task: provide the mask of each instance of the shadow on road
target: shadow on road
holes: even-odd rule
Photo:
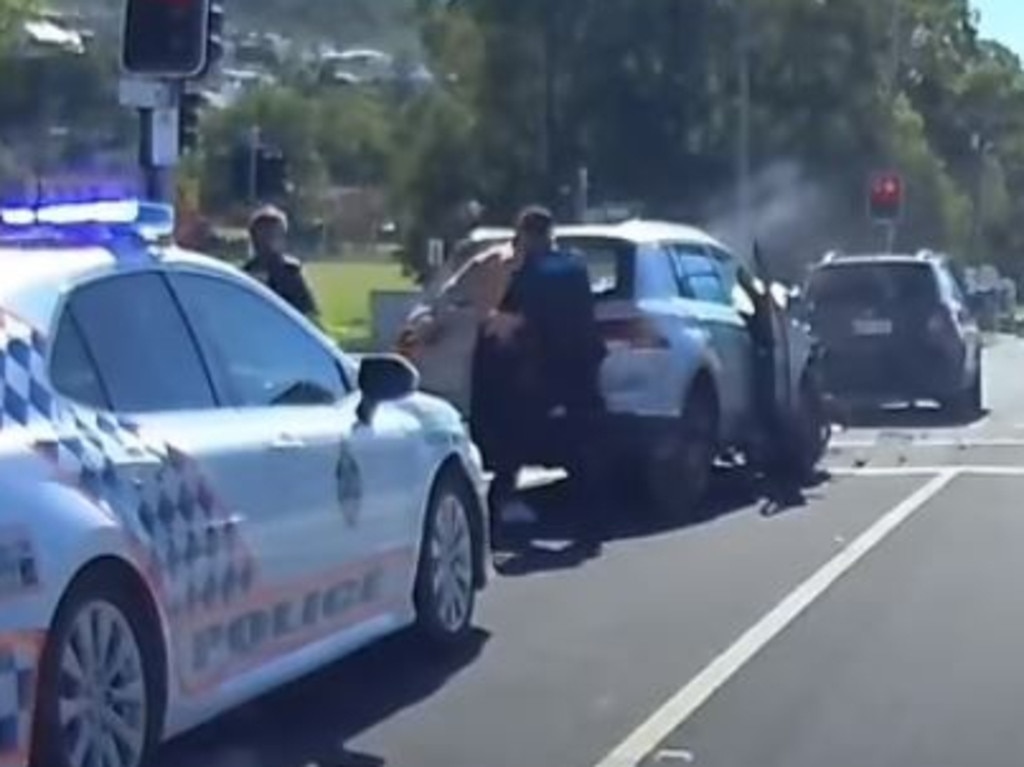
[[[410,632],[392,637],[322,671],[229,714],[166,746],[152,767],[298,767],[308,765],[319,767],[383,767],[384,761],[377,756],[347,751],[345,742],[400,712],[430,697],[451,678],[478,658],[490,635],[477,629],[465,647],[456,653],[442,655],[425,649]]]
[[[830,480],[828,473],[820,472],[805,484],[769,480],[732,469],[722,469],[716,473],[707,501],[683,520],[661,521],[643,509],[635,491],[624,487],[611,504],[610,511],[603,523],[603,540],[607,542],[656,536],[706,524],[732,514],[750,511],[768,519],[807,506],[807,494]],[[501,576],[520,577],[540,573],[577,568],[601,555],[599,550],[572,542],[581,522],[573,518],[567,484],[563,481],[531,489],[524,493],[524,500],[538,512],[539,520],[532,525],[509,525],[509,537],[513,543],[510,550],[496,556],[496,569]]]
[[[961,428],[972,425],[985,419],[989,414],[988,410],[965,416],[945,411],[936,406],[905,404],[873,408],[861,407],[844,409],[839,416],[839,423],[848,428],[894,428],[917,429]]]

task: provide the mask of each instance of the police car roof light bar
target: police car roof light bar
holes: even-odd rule
[[[174,230],[174,211],[172,206],[133,199],[49,203],[33,206],[12,206],[0,207],[0,226],[9,229],[50,228],[78,228],[95,230],[99,228],[104,229],[110,237],[120,233],[133,233],[142,238],[148,240],[170,237]]]

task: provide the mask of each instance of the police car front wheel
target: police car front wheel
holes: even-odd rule
[[[415,601],[419,629],[429,642],[442,647],[456,644],[466,637],[471,627],[475,605],[476,587],[474,568],[476,530],[471,520],[474,506],[465,482],[454,472],[448,470],[439,479],[432,493],[425,521],[415,591]]]
[[[154,674],[148,650],[151,636],[140,617],[139,605],[131,591],[99,570],[82,576],[64,598],[42,653],[32,759],[36,767],[88,767],[97,763],[114,767],[143,767],[157,745],[162,717],[158,677]]]

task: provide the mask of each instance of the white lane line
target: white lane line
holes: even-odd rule
[[[1024,448],[1024,438],[954,438],[932,437],[919,438],[912,435],[901,438],[894,437],[873,439],[867,439],[831,440],[829,449],[856,449],[895,446],[919,448],[949,448],[953,447],[974,448],[999,447],[1012,448]]]
[[[699,709],[714,693],[860,560],[939,493],[959,474],[960,469],[947,469],[934,477],[879,519],[849,546],[829,561],[787,596],[774,608],[680,690],[601,761],[595,767],[637,767],[668,736]]]
[[[932,476],[950,470],[956,470],[960,475],[971,476],[1024,477],[1024,466],[998,465],[944,465],[946,466],[856,467],[828,467],[824,469],[829,475],[840,478],[875,478]]]
[[[984,416],[968,426],[967,427],[967,431],[981,431],[992,423],[992,418],[991,413]]]
[[[842,478],[875,478],[898,477],[920,477],[925,476],[930,477],[951,469],[962,470],[960,466],[911,466],[889,467],[838,467],[828,466],[823,469],[830,476]]]

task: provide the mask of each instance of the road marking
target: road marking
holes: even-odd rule
[[[832,440],[829,448],[840,449],[858,449],[891,446],[904,446],[918,448],[982,448],[991,447],[1024,448],[1024,438],[966,438],[918,437],[914,435],[898,436],[880,436],[874,439],[866,439]]]
[[[944,489],[961,471],[957,468],[943,470],[878,520],[845,549],[835,556],[787,596],[782,601],[688,683],[595,766],[597,767],[636,767],[656,749],[659,744],[689,718],[723,685],[866,555]]]
[[[968,426],[967,429],[970,431],[980,431],[989,426],[992,421],[991,413],[989,413]]]
[[[825,471],[832,476],[842,478],[870,478],[931,476],[955,469],[960,475],[969,476],[1024,477],[1024,466],[996,465],[944,465],[938,466],[863,467],[826,467]]]

